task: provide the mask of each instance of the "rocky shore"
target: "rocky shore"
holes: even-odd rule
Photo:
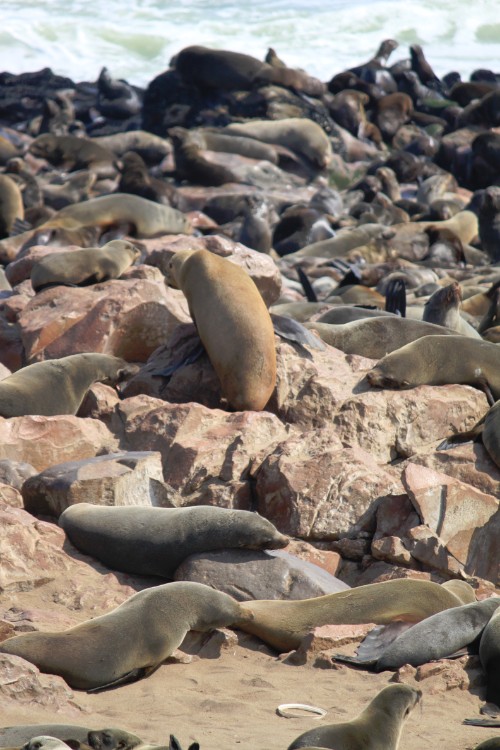
[[[301,599],[397,578],[468,581],[479,600],[500,594],[500,468],[495,443],[494,386],[479,360],[477,382],[462,377],[459,353],[450,379],[401,389],[375,387],[367,375],[387,353],[400,348],[377,334],[348,332],[357,316],[390,314],[450,327],[455,334],[498,343],[500,228],[500,74],[477,70],[466,83],[454,72],[439,80],[417,44],[392,63],[402,48],[386,39],[373,59],[322,82],[286,65],[272,49],[265,60],[198,47],[185,48],[144,90],[114,79],[105,68],[96,82],[75,83],[48,70],[18,75],[0,73],[0,367],[2,380],[32,364],[86,352],[114,355],[138,366],[138,372],[117,389],[97,381],[75,414],[0,416],[0,641],[28,631],[60,631],[104,613],[159,580],[112,570],[74,548],[56,522],[64,509],[77,503],[178,508],[203,505],[258,512],[292,540],[284,551],[217,550],[188,557],[173,578],[205,583],[238,599]],[[228,628],[208,637],[190,635],[169,662],[145,680],[97,696],[71,690],[61,677],[45,674],[21,658],[0,653],[0,711],[3,724],[50,722],[123,727],[161,745],[172,731],[186,746],[196,739],[205,750],[235,745],[283,749],[315,719],[283,719],[274,713],[279,703],[302,702],[327,708],[326,724],[354,717],[389,680],[416,686],[424,692],[423,712],[408,719],[400,748],[471,748],[496,731],[460,725],[463,718],[478,715],[487,683],[477,654],[374,675],[331,661],[342,646],[351,654],[368,630],[363,624],[319,627],[293,653],[279,655],[256,638]],[[184,293],[166,284],[172,258],[182,250],[204,250],[231,261],[250,275],[271,312],[310,326],[276,335],[276,386],[263,411],[233,411],[207,353],[189,361],[194,327]],[[46,255],[103,245],[123,236],[140,251],[140,259],[119,275],[33,289],[32,271]],[[489,412],[491,438],[437,450],[443,440],[471,429]],[[437,304],[439,321],[429,315],[429,299],[442,289],[451,290]],[[320,322],[329,324],[336,346],[321,331]]]

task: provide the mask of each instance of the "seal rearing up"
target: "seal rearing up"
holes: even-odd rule
[[[182,250],[174,254],[169,266],[169,283],[182,290],[186,297],[191,315],[196,325],[199,335],[221,384],[222,392],[234,410],[263,410],[274,390],[276,379],[276,359],[273,324],[266,306],[254,282],[247,272],[233,263],[206,250]]]

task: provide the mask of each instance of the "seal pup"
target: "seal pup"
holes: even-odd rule
[[[421,385],[468,384],[485,391],[491,405],[500,398],[500,348],[495,344],[485,341],[458,335],[445,336],[431,335],[414,341],[387,355],[365,376],[372,386],[386,388],[409,388]]]
[[[114,507],[95,506],[88,503],[79,503],[65,509],[59,519],[59,523],[72,543],[80,550],[98,559],[112,569],[142,575],[154,575],[170,578],[185,558],[193,554],[219,549],[234,548],[257,549],[278,549],[286,546],[289,540],[274,527],[268,520],[253,512],[208,506],[198,506],[182,508]]]
[[[190,312],[204,347],[220,381],[223,395],[234,410],[263,410],[274,390],[276,379],[276,359],[273,324],[266,306],[255,284],[247,272],[230,261],[204,250],[183,250],[175,253],[169,265],[168,283],[182,290],[186,297]]]
[[[304,636],[317,627],[328,624],[352,624],[367,623],[386,624],[396,621],[417,622],[445,609],[462,605],[465,594],[433,582],[414,579],[396,579],[373,584],[369,584],[333,594],[296,601],[256,600],[241,603],[242,608],[252,614],[252,619],[239,624],[239,628],[257,636],[266,643],[283,652],[296,649]],[[469,585],[464,591],[473,591]]]
[[[405,720],[422,698],[422,691],[403,684],[393,684],[382,689],[356,718],[347,722],[316,727],[303,733],[289,745],[288,750],[296,750],[300,748],[329,748],[333,750],[397,750]]]
[[[84,690],[111,687],[149,674],[179,647],[189,629],[204,632],[220,627],[235,626],[252,617],[236,600],[205,585],[191,582],[174,582],[139,591],[114,610],[61,632],[32,632],[12,637],[0,644],[0,652],[19,656],[36,665],[41,671],[61,676],[72,688]]]
[[[130,242],[123,240],[113,240],[101,247],[87,248],[65,252],[48,254],[35,263],[31,272],[31,282],[33,289],[37,292],[55,285],[76,285],[83,286],[118,278],[140,257],[140,250]]]
[[[62,414],[76,415],[86,393],[92,384],[99,381],[114,385],[138,372],[138,366],[128,364],[125,360],[111,355],[96,353],[80,353],[57,359],[40,362],[24,367],[0,382],[0,416],[7,418],[28,415],[41,415],[50,416]]]

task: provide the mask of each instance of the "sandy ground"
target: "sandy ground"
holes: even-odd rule
[[[335,669],[320,669],[309,666],[294,666],[285,664],[266,648],[250,637],[243,635],[240,644],[233,644],[217,658],[194,657],[191,663],[170,663],[162,665],[154,674],[136,683],[93,695],[74,690],[75,701],[85,710],[80,713],[66,709],[56,712],[2,704],[1,725],[49,722],[78,724],[100,729],[111,726],[123,727],[149,741],[168,744],[169,733],[174,733],[185,750],[191,741],[199,741],[202,750],[224,750],[238,746],[246,750],[285,750],[296,736],[319,723],[333,723],[353,718],[392,677],[390,673],[375,675],[342,665]],[[400,750],[419,750],[438,747],[444,750],[460,750],[473,747],[481,741],[500,734],[500,730],[463,726],[463,717],[478,715],[481,699],[470,691],[457,688],[446,691],[441,677],[433,677],[421,682],[407,681],[423,690],[423,703],[410,716],[405,726],[400,745]],[[288,719],[277,716],[276,709],[280,703],[311,703],[326,710],[328,714],[320,720],[310,717]]]

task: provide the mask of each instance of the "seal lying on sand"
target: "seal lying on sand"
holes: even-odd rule
[[[199,506],[183,508],[119,507],[94,506],[88,503],[79,503],[67,508],[60,516],[59,523],[72,543],[80,550],[94,557],[113,569],[143,575],[154,575],[170,578],[185,558],[196,553],[229,548],[264,549],[277,549],[286,546],[289,540],[283,535],[266,519],[253,512],[208,506]]]
[[[397,750],[403,726],[405,720],[421,699],[422,692],[407,685],[390,685],[381,690],[363,711],[353,720],[336,724],[316,727],[303,733],[290,744],[288,750],[326,748],[333,750]]]
[[[0,416],[8,418],[32,414],[49,416],[61,414],[76,414],[88,389],[97,381],[114,385],[138,372],[138,366],[128,364],[125,360],[110,355],[95,353],[83,353],[71,355],[55,360],[50,360],[33,364],[21,369],[0,382]]]
[[[33,289],[38,292],[47,287],[58,285],[86,285],[119,278],[124,271],[131,266],[140,255],[140,250],[131,243],[123,240],[113,240],[102,247],[98,248],[88,248],[46,255],[34,265],[31,274],[31,281]]]
[[[9,639],[0,644],[0,652],[19,656],[33,663],[43,672],[60,675],[73,688],[85,690],[107,687],[137,679],[150,673],[178,648],[189,630],[208,631],[215,628],[238,624],[251,618],[251,613],[244,611],[236,600],[205,585],[191,582],[174,582],[138,592],[118,607],[110,612],[58,633],[42,632],[26,633]]]
[[[254,282],[244,270],[233,263],[206,250],[193,251],[183,250],[174,254],[169,267],[169,283],[183,291],[188,302],[190,312],[204,347],[221,383],[222,392],[234,410],[263,410],[274,390],[276,379],[276,359],[273,324],[266,306]]]

